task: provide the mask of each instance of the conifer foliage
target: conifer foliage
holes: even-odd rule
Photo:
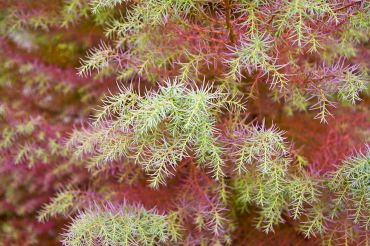
[[[365,0],[65,0],[16,1],[0,0],[0,245],[213,245],[370,245],[370,219],[369,72],[370,2]]]
[[[168,81],[164,86],[160,86],[158,93],[148,92],[143,98],[136,94],[130,89],[123,88],[119,94],[107,97],[102,108],[95,114],[93,122],[94,127],[92,131],[75,132],[70,139],[69,145],[77,150],[75,153],[83,158],[85,154],[92,154],[90,165],[96,166],[126,157],[130,157],[141,166],[151,176],[150,185],[157,189],[160,184],[165,184],[165,178],[172,175],[172,169],[176,168],[178,162],[186,157],[190,156],[189,149],[193,150],[198,161],[210,167],[213,176],[217,181],[224,176],[222,168],[224,163],[221,157],[222,149],[217,143],[215,123],[216,123],[216,113],[222,109],[231,107],[244,108],[235,99],[229,98],[228,94],[220,91],[211,92],[211,87],[190,89],[177,82]]]

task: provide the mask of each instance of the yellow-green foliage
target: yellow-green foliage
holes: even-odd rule
[[[131,206],[124,204],[119,207],[108,205],[104,207],[96,207],[79,213],[72,222],[64,235],[63,244],[67,246],[81,246],[104,245],[116,246],[121,245],[127,246],[132,245],[158,245],[171,242],[174,243],[179,239],[178,227],[174,225],[173,216],[163,215],[159,214],[154,210],[147,210],[142,207]]]
[[[65,191],[59,192],[52,200],[48,205],[47,203],[39,213],[38,218],[39,221],[43,221],[46,220],[51,217],[62,214],[63,215],[67,215],[67,214],[73,206],[75,201],[75,195],[73,191],[67,190]]]
[[[160,87],[158,92],[149,92],[143,97],[136,94],[130,89],[123,88],[119,94],[107,98],[103,107],[97,112],[94,123],[95,127],[87,130],[77,131],[73,134],[69,142],[70,146],[76,149],[76,156],[81,157],[87,154],[92,154],[91,165],[95,166],[127,156],[139,164],[151,177],[151,186],[156,187],[165,183],[166,178],[172,175],[172,171],[182,159],[190,155],[190,146],[194,150],[199,166],[205,165],[211,169],[213,177],[217,180],[224,176],[222,153],[222,149],[216,135],[217,131],[215,127],[216,115],[223,109],[235,109],[239,110],[243,108],[239,101],[220,90],[212,91],[210,87],[199,88],[195,87],[188,87],[176,81],[168,81],[165,85]]]
[[[338,169],[337,171],[332,174],[329,182],[329,186],[336,194],[335,206],[347,206],[351,218],[355,224],[358,224],[368,230],[369,230],[370,222],[369,218],[370,214],[370,191],[369,193],[370,185],[370,149],[369,146],[365,153],[360,153],[343,161],[342,165]],[[334,215],[339,211],[334,210]]]
[[[247,128],[246,139],[239,145],[236,154],[237,158],[236,162],[239,175],[234,181],[235,200],[241,210],[246,210],[251,204],[255,204],[260,210],[260,216],[257,224],[257,228],[262,228],[266,233],[273,230],[273,226],[285,221],[282,216],[283,211],[289,211],[289,215],[294,219],[298,219],[302,213],[306,212],[306,207],[317,201],[319,195],[318,184],[315,179],[307,174],[299,167],[297,171],[292,171],[292,157],[290,157],[290,151],[282,132],[278,131],[275,126],[268,128],[263,125],[261,126],[254,126]]]

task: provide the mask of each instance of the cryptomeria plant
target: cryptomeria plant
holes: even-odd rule
[[[2,132],[0,143],[2,165],[0,173],[30,177],[20,168],[21,164],[28,164],[30,174],[42,174],[39,179],[46,177],[44,186],[37,184],[33,190],[43,187],[45,196],[55,193],[49,202],[42,208],[29,187],[19,196],[37,206],[23,209],[29,214],[4,209],[7,219],[0,232],[13,232],[16,236],[5,236],[1,241],[19,243],[25,233],[16,234],[14,218],[38,218],[40,227],[47,221],[55,223],[49,231],[54,233],[64,224],[59,240],[65,245],[238,245],[270,244],[273,237],[278,245],[308,243],[334,245],[369,245],[370,187],[369,111],[367,46],[370,34],[369,17],[370,5],[368,1],[276,0],[78,0],[29,2],[21,0],[18,4],[2,0],[0,16],[1,49],[5,54],[1,61],[1,91],[0,112]],[[20,200],[11,195],[21,185],[13,179],[5,178],[3,196],[6,203],[16,205]],[[81,62],[76,75],[70,73],[79,58]],[[84,58],[81,53],[89,47]]]

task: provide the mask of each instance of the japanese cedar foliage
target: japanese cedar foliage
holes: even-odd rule
[[[336,118],[356,111],[368,118],[368,68],[366,57],[369,35],[369,20],[370,2],[364,1],[285,0],[278,1],[260,0],[150,0],[142,1],[106,0],[68,0],[63,3],[54,18],[45,19],[29,17],[26,22],[21,11],[5,11],[4,36],[24,45],[13,36],[25,28],[46,29],[56,26],[68,30],[82,22],[90,19],[103,28],[105,34],[100,44],[88,51],[79,68],[79,75],[94,80],[118,80],[119,91],[109,93],[90,118],[72,132],[65,144],[56,145],[53,158],[57,164],[67,168],[84,165],[91,175],[79,183],[69,183],[39,211],[38,218],[42,221],[64,216],[73,216],[60,241],[65,245],[204,245],[253,244],[253,241],[243,240],[243,220],[268,236],[275,233],[279,236],[281,226],[289,224],[299,236],[307,241],[335,245],[344,244],[369,245],[370,218],[370,149],[368,145],[369,125],[357,126],[357,135],[350,135],[361,146],[343,158],[331,160],[327,165],[337,165],[329,171],[317,169],[302,149],[294,145],[294,135],[280,129],[286,119],[297,115],[306,122],[315,120],[324,127],[336,131],[332,125]],[[141,187],[138,192],[144,192],[143,181],[150,187],[152,196],[165,192],[168,203],[144,206],[139,203],[145,198],[129,199],[129,187]],[[24,123],[13,130],[8,127],[3,132],[1,150],[9,147],[14,138],[32,134],[34,128]],[[45,156],[34,152],[32,146],[18,152],[15,164]],[[38,151],[48,151],[41,143]],[[88,182],[88,190],[79,188]],[[299,145],[305,147],[306,141],[300,141]]]

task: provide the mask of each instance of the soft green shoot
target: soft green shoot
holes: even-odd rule
[[[349,71],[343,76],[340,86],[339,84],[338,92],[339,98],[343,100],[344,101],[348,101],[354,104],[358,101],[361,100],[359,96],[360,92],[366,90],[370,82],[369,77],[367,76],[363,73],[354,73],[350,71]]]
[[[91,49],[85,59],[81,60],[82,65],[79,69],[79,75],[82,76],[90,76],[93,70],[97,70],[99,72],[108,67],[116,52],[113,48],[104,43],[102,43],[99,47]]]
[[[273,166],[279,166],[283,172],[282,171],[282,175],[284,175],[284,171],[290,159],[286,159],[289,150],[285,142],[285,137],[283,137],[284,132],[278,131],[274,125],[267,129],[263,123],[261,127],[255,126],[249,128],[249,136],[248,138],[239,149],[238,154],[237,167],[238,173],[246,172],[247,170],[246,164],[249,165],[256,163],[259,171],[263,174],[267,174],[271,173]]]
[[[289,30],[294,33],[290,36],[299,47],[303,47],[306,38],[311,31],[309,26],[306,22],[313,18],[319,18],[324,16],[328,16],[331,20],[338,21],[337,14],[333,10],[331,4],[324,0],[295,0],[291,1],[287,0],[284,0],[282,4],[280,13],[278,13],[273,23],[276,28],[276,35],[280,36],[284,31]]]
[[[180,70],[179,80],[182,82],[185,82],[190,80],[195,76],[192,76],[194,72],[196,77],[197,77],[198,67],[200,62],[204,59],[204,55],[200,54],[195,55],[188,52],[188,51],[184,51],[187,56],[188,61],[183,63],[179,63],[181,67]]]
[[[293,176],[289,182],[288,193],[291,201],[290,204],[290,211],[292,214],[293,219],[298,219],[301,215],[305,209],[304,207],[306,203],[311,205],[318,200],[319,194],[318,185],[316,181],[311,177],[306,176],[301,177]]]
[[[263,124],[259,126],[248,127],[242,143],[237,145],[236,160],[237,169],[239,176],[234,182],[235,202],[241,211],[248,211],[249,206],[255,205],[260,211],[256,227],[267,233],[274,230],[274,226],[284,222],[283,216],[283,212],[287,212],[287,216],[298,219],[303,215],[307,214],[307,208],[311,208],[317,204],[321,199],[320,190],[320,182],[314,177],[309,175],[300,168],[298,172],[293,169],[291,154],[291,150],[286,141],[282,131],[279,131],[273,124],[269,129]],[[316,227],[318,227],[320,221],[316,221]]]
[[[268,81],[272,87],[278,86],[282,88],[286,87],[287,80],[286,76],[282,73],[280,71],[283,66],[276,64],[276,59],[271,54],[273,46],[273,39],[266,34],[256,33],[252,33],[250,37],[245,37],[239,46],[229,48],[231,49],[233,58],[226,61],[228,64],[232,72],[228,72],[228,76],[234,77],[240,79],[243,77],[242,73],[242,68],[247,68],[249,74],[256,70],[261,70],[269,79]]]
[[[370,214],[370,195],[369,191],[370,187],[369,185],[370,175],[370,149],[368,146],[365,153],[360,153],[343,161],[342,165],[331,175],[331,179],[328,186],[336,193],[336,203],[340,205],[346,204],[351,206],[351,217],[354,223],[356,224],[367,221]],[[362,224],[362,226],[368,226],[368,224]]]
[[[294,87],[292,91],[289,95],[286,101],[286,108],[285,108],[288,114],[291,115],[293,114],[293,111],[306,111],[308,107],[308,99],[306,93],[298,88],[299,87]]]
[[[250,1],[242,1],[236,12],[241,14],[242,17],[246,16],[246,20],[242,23],[242,25],[250,27],[248,29],[248,33],[250,34],[254,34],[258,32],[258,25],[263,23],[262,22],[258,17],[258,15],[262,13],[261,12],[259,8],[262,5],[266,4],[266,1],[257,0],[254,0]]]
[[[155,210],[147,210],[142,207],[132,206],[124,204],[120,207],[114,207],[112,204],[102,208],[96,206],[90,210],[82,211],[73,220],[67,231],[63,236],[63,244],[67,246],[100,245],[108,245],[112,246],[125,245],[156,245],[176,242],[179,238],[178,227],[173,225],[173,221],[172,216],[158,214]]]
[[[62,13],[63,20],[61,25],[64,27],[68,27],[69,25],[74,23],[74,22],[82,17],[87,17],[88,13],[89,7],[87,2],[83,0],[67,0],[63,6]]]
[[[113,8],[117,5],[122,4],[122,3],[128,1],[126,0],[91,0],[90,5],[91,5],[91,9],[93,13],[97,13],[101,10],[107,8]]]
[[[119,94],[107,97],[102,108],[96,114],[94,125],[91,129],[75,132],[70,140],[70,146],[75,149],[76,156],[92,155],[92,167],[125,157],[133,159],[137,163],[150,175],[151,186],[157,188],[160,184],[164,184],[167,177],[171,176],[178,162],[194,153],[199,165],[209,168],[214,178],[219,181],[225,174],[223,168],[225,162],[222,158],[223,149],[217,138],[216,115],[223,110],[244,110],[243,106],[235,97],[231,97],[228,93],[218,90],[212,91],[210,86],[201,88],[195,87],[189,88],[177,81],[168,81],[164,86],[160,86],[159,91],[147,93],[144,97],[140,97],[129,89],[123,89]]]
[[[314,94],[311,98],[315,97],[317,101],[317,102],[310,107],[311,110],[317,110],[319,111],[314,118],[319,119],[321,123],[327,123],[327,119],[329,116],[333,116],[333,115],[330,111],[330,107],[335,107],[335,103],[330,100],[328,95],[327,94],[322,88],[318,87],[314,90]]]
[[[146,1],[142,1],[134,6],[127,14],[125,22],[115,22],[111,24],[113,25],[110,29],[117,33],[122,34],[131,32],[136,33],[144,27],[147,26],[151,26],[160,25],[166,22],[166,18],[171,17],[187,16],[190,12],[195,10],[195,8],[193,0],[148,0]],[[126,0],[94,0],[97,2],[108,2],[111,7],[113,2],[123,2]]]
[[[40,221],[44,221],[51,217],[62,214],[62,215],[66,215],[74,204],[74,192],[69,190],[65,190],[58,193],[52,200],[49,204],[45,205],[41,211],[39,212],[38,219]]]
[[[307,214],[307,220],[303,222],[302,223],[301,228],[300,228],[306,238],[309,238],[313,236],[322,235],[324,234],[326,230],[325,221],[325,217],[324,212],[322,207],[318,205],[314,206],[314,207],[310,208]]]

